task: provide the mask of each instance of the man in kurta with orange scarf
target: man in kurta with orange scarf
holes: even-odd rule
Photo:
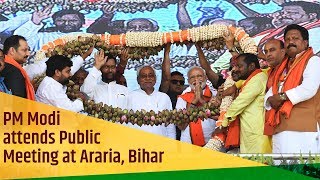
[[[278,67],[284,59],[285,57],[286,52],[285,51],[284,44],[281,40],[275,39],[271,39],[266,42],[266,43],[263,50],[265,55],[265,59],[268,63],[269,67],[267,70],[268,79],[267,84],[267,90],[271,88],[274,79],[275,73]]]
[[[270,140],[267,136],[263,135],[264,127],[264,119],[265,111],[263,105],[263,99],[265,95],[266,89],[267,75],[261,71],[258,59],[256,55],[246,53],[238,56],[237,60],[235,68],[234,66],[235,74],[236,72],[241,80],[245,80],[240,90],[238,97],[234,100],[229,108],[228,108],[223,121],[222,122],[222,127],[226,127],[238,117],[239,117],[240,121],[240,153],[267,153],[271,152],[271,145]]]
[[[5,78],[4,82],[8,89],[11,90],[12,94],[24,98],[31,100],[35,100],[35,95],[34,90],[26,71],[22,67],[22,63],[26,63],[27,59],[30,55],[29,47],[27,42],[25,38],[17,35],[13,35],[5,40],[4,45],[3,51],[5,55],[5,67],[1,75]]]
[[[285,50],[283,41],[276,39],[271,39],[266,42],[266,43],[263,50],[265,56],[265,60],[268,62],[269,66],[269,67],[266,72],[268,76],[267,87],[266,91],[267,91],[272,87],[276,72],[278,68],[281,63],[286,57],[286,52]],[[265,124],[265,133],[266,135],[270,135],[269,131],[273,128],[266,123]],[[265,118],[268,119],[270,111],[266,111],[266,113]]]
[[[285,40],[285,46],[288,57],[281,63],[276,72],[272,86],[267,93],[265,99],[265,108],[270,111],[268,118],[266,121],[267,125],[274,127],[268,133],[273,136],[273,153],[319,153],[319,137],[320,109],[320,93],[319,89],[320,81],[320,73],[319,69],[320,65],[320,58],[314,55],[313,50],[309,45],[309,35],[307,29],[301,26],[293,24],[286,27],[284,34]]]
[[[205,71],[201,68],[196,66],[191,68],[188,72],[188,82],[190,86],[184,91],[182,95],[178,97],[177,103],[176,105],[176,109],[187,109],[191,107],[200,107],[211,99],[212,93],[206,83],[207,77],[206,79]],[[215,128],[215,120],[207,118],[203,121],[199,119],[195,122],[190,123],[178,126],[181,131],[181,141],[191,143],[198,146],[204,146],[210,139]]]

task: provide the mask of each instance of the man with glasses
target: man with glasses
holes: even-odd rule
[[[203,69],[196,66],[191,68],[188,72],[188,80],[189,86],[184,92],[178,99],[177,102],[176,109],[187,109],[192,107],[195,108],[200,107],[209,101],[212,97],[212,93],[210,89],[206,83],[207,78]],[[207,118],[203,122],[200,118],[195,122],[188,123],[180,126],[179,127],[181,131],[181,141],[191,143],[198,146],[204,146],[210,139],[215,128],[215,120]]]
[[[115,78],[116,72],[116,62],[115,58],[110,55],[105,56],[103,51],[101,51],[95,55],[95,62],[93,67],[84,81],[83,85],[81,86],[80,90],[88,95],[92,99],[97,103],[101,102],[108,105],[112,105],[114,107],[119,107],[123,109],[127,109],[128,93],[128,88],[122,85],[116,84]]]
[[[162,65],[162,76],[159,91],[165,93],[169,96],[172,103],[172,108],[173,110],[176,106],[177,99],[179,95],[181,95],[184,89],[185,79],[182,73],[175,71],[170,73],[170,56],[169,58],[171,44],[167,44],[165,47],[164,52],[164,57]],[[181,133],[180,129],[176,126],[176,140],[180,140]]]
[[[155,70],[150,66],[145,66],[138,69],[137,74],[137,78],[139,86],[140,84],[140,88],[130,93],[129,99],[128,108],[134,110],[134,111],[143,109],[147,111],[153,111],[156,113],[163,110],[172,110],[171,103],[169,96],[164,93],[160,92],[154,88],[156,81],[156,77]],[[166,128],[164,124],[156,126],[156,125],[150,126],[152,125],[144,125],[140,126],[136,124],[129,123],[128,126],[148,132],[171,138],[176,140],[176,130],[174,124],[169,124]]]

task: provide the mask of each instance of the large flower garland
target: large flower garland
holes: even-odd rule
[[[65,36],[58,39],[43,46],[41,50],[37,52],[36,59],[40,60],[55,53],[60,54],[64,54],[70,56],[77,54],[81,54],[81,51],[85,51],[92,46],[97,47],[109,52],[113,49],[113,52],[117,54],[121,53],[120,49],[126,46],[136,48],[145,49],[144,55],[141,51],[144,56],[148,55],[148,49],[161,49],[161,46],[166,43],[182,43],[190,41],[195,42],[202,42],[202,45],[206,44],[207,48],[223,48],[222,42],[223,42],[222,34],[229,29],[228,27],[223,25],[209,25],[176,32],[167,32],[163,33],[155,32],[140,32],[117,35],[100,35],[84,34],[80,36],[74,35]],[[204,105],[203,107],[186,110],[175,110],[171,111],[165,110],[157,113],[153,111],[147,112],[143,110],[134,112],[133,110],[123,110],[99,103],[98,104],[91,101],[87,101],[84,103],[85,111],[88,115],[103,119],[109,120],[113,122],[130,123],[141,125],[157,125],[165,123],[165,125],[187,123],[191,121],[195,121],[199,118],[203,119],[217,115],[219,113],[219,109],[209,104]],[[243,52],[252,53],[256,53],[257,48],[253,40],[240,28],[230,27],[231,32],[234,35],[236,42],[240,47]],[[68,88],[68,94],[70,99],[73,99],[79,88],[72,86]],[[41,78],[40,78],[34,82],[41,82]],[[151,48],[146,48],[147,46]]]
[[[148,58],[151,55],[155,55],[162,49],[162,45],[169,43],[177,43],[179,44],[189,42],[201,42],[203,47],[211,50],[214,49],[222,49],[224,46],[223,33],[229,30],[226,25],[210,25],[172,32],[129,32],[125,34],[115,35],[105,34],[99,35],[87,34],[85,33],[80,35],[70,35],[64,36],[52,42],[45,44],[40,51],[37,52],[35,59],[41,60],[49,56],[54,52],[71,56],[78,54],[80,54],[79,49],[87,50],[90,44],[109,52],[111,50],[117,54],[121,53],[121,49],[126,46],[129,47],[133,47],[129,53],[129,58],[134,59]],[[245,53],[257,53],[257,47],[253,39],[248,36],[242,28],[230,27],[231,32],[235,38],[235,45]],[[70,47],[79,47],[73,49]]]
[[[90,116],[106,120],[113,122],[124,123],[129,123],[136,124],[140,126],[145,125],[157,126],[163,124],[166,126],[170,124],[180,125],[186,123],[192,122],[196,122],[199,118],[203,120],[207,118],[211,118],[219,114],[219,109],[211,104],[210,102],[202,106],[203,107],[185,109],[175,110],[177,109],[171,110],[165,110],[158,112],[152,110],[148,112],[144,110],[136,111],[117,108],[112,107],[102,103],[96,103],[90,100],[84,102],[84,111]]]
[[[124,123],[129,123],[136,124],[140,126],[145,125],[158,125],[163,124],[166,126],[170,124],[174,124],[179,125],[184,123],[195,122],[199,119],[211,118],[219,114],[219,109],[210,103],[205,104],[201,107],[178,110],[165,110],[158,112],[152,111],[148,112],[144,110],[136,111],[117,108],[112,107],[102,103],[96,103],[92,100],[88,100],[83,103],[84,107],[84,111],[90,116],[106,120],[113,122]],[[66,93],[69,99],[73,100],[78,98],[78,95],[80,91],[80,87],[70,80],[67,86],[67,91]],[[36,90],[46,74],[41,74],[33,79],[33,85]]]

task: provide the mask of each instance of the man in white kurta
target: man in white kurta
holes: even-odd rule
[[[157,91],[154,87],[156,81],[156,77],[155,72],[153,68],[149,66],[145,66],[138,71],[138,82],[140,86],[140,89],[134,91],[129,94],[129,98],[128,109],[131,109],[135,111],[145,109],[143,110],[149,111],[154,110],[156,113],[163,110],[172,110],[172,106],[171,101],[168,95],[164,93]],[[166,128],[164,124],[156,126],[156,125],[150,126],[152,125],[144,125],[140,126],[129,123],[128,126],[134,128],[155,134],[171,138],[176,140],[176,130],[174,124],[169,124]]]
[[[81,99],[79,99],[72,101],[67,97],[66,93],[67,87],[65,86],[68,82],[71,76],[71,72],[72,62],[69,58],[62,56],[56,55],[58,56],[53,56],[49,58],[49,59],[46,63],[48,67],[46,71],[46,76],[40,84],[36,93],[36,97],[37,101],[54,106],[68,110],[76,112],[80,112],[84,109],[83,104]],[[63,69],[59,69],[58,65],[62,63]]]
[[[319,68],[320,66],[320,58],[314,55],[313,56],[312,48],[308,48],[309,43],[308,41],[309,37],[308,32],[305,28],[297,25],[289,25],[285,31],[285,46],[289,59],[284,61],[280,64],[278,69],[280,78],[275,77],[275,81],[273,87],[269,89],[265,97],[265,108],[270,111],[283,112],[283,106],[291,102],[293,106],[291,110],[288,118],[280,118],[280,122],[274,125],[275,126],[272,139],[273,143],[273,153],[320,153],[319,138],[320,138],[319,125],[319,109],[318,109],[320,102],[319,98],[320,74]],[[302,74],[295,74],[295,68],[300,66],[304,67]],[[288,82],[291,79],[299,83],[297,86],[289,87]],[[277,121],[275,120],[266,122],[270,124]],[[276,87],[278,91],[273,91],[274,87]],[[288,67],[286,64],[294,64]],[[275,117],[276,120],[277,115]]]
[[[188,72],[188,81],[190,85],[182,94],[183,95],[187,93],[194,92],[199,89],[200,89],[201,93],[200,99],[196,100],[197,97],[195,96],[194,100],[191,104],[191,107],[192,106],[205,103],[204,96],[205,94],[211,97],[213,94],[210,90],[206,84],[206,80],[207,80],[205,73],[205,72],[202,68],[198,67],[192,67]],[[202,132],[198,132],[199,134],[203,134],[204,140],[204,144],[201,146],[205,145],[210,139],[215,129],[215,124],[216,124],[215,120],[209,118],[202,121],[201,122]],[[190,133],[190,124],[186,125],[188,126],[180,127],[181,131],[181,141],[193,144],[196,144],[192,140]],[[177,103],[176,105],[176,109],[187,109],[187,101],[185,101],[182,97],[178,97]]]
[[[128,94],[129,92],[127,87],[117,84],[115,80],[116,70],[116,62],[115,58],[110,56],[105,58],[103,52],[98,52],[100,53],[95,55],[95,62],[93,67],[84,81],[83,85],[81,86],[80,90],[85,93],[93,100],[97,103],[101,102],[108,105],[112,105],[114,107],[118,107],[123,109],[127,109],[128,99]]]

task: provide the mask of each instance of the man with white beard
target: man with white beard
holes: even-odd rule
[[[188,82],[190,85],[177,100],[176,109],[188,109],[192,107],[201,107],[211,99],[212,93],[210,89],[206,83],[207,78],[203,69],[196,66],[191,68],[188,72]],[[195,122],[191,122],[183,125],[178,126],[181,130],[181,141],[191,143],[198,146],[204,146],[210,139],[215,128],[215,120],[207,118],[203,121],[199,119]]]

